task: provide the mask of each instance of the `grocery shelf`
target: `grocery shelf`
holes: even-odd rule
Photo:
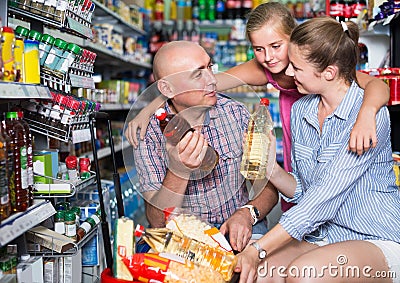
[[[0,97],[3,99],[28,99],[32,98],[47,99],[51,99],[52,97],[48,88],[44,86],[40,85],[28,84],[9,82],[0,82]]]
[[[35,191],[34,198],[54,198],[71,197],[81,190],[95,183],[96,179],[96,175],[95,172],[90,172],[91,176],[88,178],[83,180],[79,179],[74,181],[70,180],[61,180],[46,176],[35,173],[35,176],[43,177],[49,180],[53,180],[51,184],[37,183],[34,184]]]
[[[119,15],[108,8],[103,4],[96,0],[92,0],[92,1],[96,6],[94,13],[95,17],[94,16],[95,21],[93,22],[99,23],[118,24],[121,28],[124,35],[128,34],[139,35],[145,35],[146,33],[147,32],[127,22]]]
[[[99,234],[99,229],[100,225],[99,223],[91,229],[88,234],[87,234],[77,243],[71,240],[66,239],[65,235],[49,235],[41,232],[42,227],[35,227],[34,229],[30,230],[27,236],[28,239],[36,245],[33,246],[41,246],[41,241],[42,243],[44,238],[47,246],[45,249],[41,248],[40,250],[32,249],[34,250],[29,250],[29,253],[35,256],[57,257],[70,256],[76,254],[87,243],[95,236]]]
[[[128,69],[133,67],[131,65],[142,68],[151,69],[152,65],[148,63],[132,59],[119,54],[98,43],[94,43],[86,39],[82,44],[82,46],[86,47],[97,53],[98,58],[96,59],[95,66],[102,64],[108,67],[108,68],[117,67],[120,69],[124,68]]]
[[[111,155],[111,149],[110,147],[106,147],[104,148],[98,149],[97,152],[98,159],[101,159],[107,157]],[[114,147],[114,151],[117,152],[118,152],[124,149],[125,148],[130,146],[129,142],[125,140],[121,143],[115,145]],[[79,156],[82,157],[86,157],[92,159],[93,159],[93,153],[89,153],[89,152]]]
[[[12,215],[8,218],[3,221],[0,225],[0,246],[3,246],[15,239],[27,231],[40,223],[55,214],[56,212],[52,204],[48,201],[44,200],[28,208],[28,210],[24,212],[19,212]]]

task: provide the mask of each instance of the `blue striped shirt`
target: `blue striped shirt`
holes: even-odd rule
[[[311,241],[326,238],[330,244],[346,240],[377,239],[390,240],[400,243],[400,193],[395,184],[390,136],[390,119],[387,107],[382,107],[376,117],[378,143],[376,147],[369,150],[360,156],[347,149],[351,130],[354,125],[362,103],[364,92],[357,84],[353,82],[342,102],[333,113],[325,119],[321,132],[318,121],[318,104],[320,100],[320,95],[309,95],[302,98],[294,104],[291,117],[293,175],[297,183],[294,197],[284,199],[298,204],[282,215],[280,223],[291,236],[299,240],[303,239]]]
[[[244,133],[247,129],[250,114],[243,104],[219,96],[216,105],[208,110],[202,129],[202,133],[208,142],[219,154],[219,164],[206,176],[197,175],[195,171],[191,174],[185,194],[183,207],[212,224],[219,225],[226,221],[236,210],[248,201],[248,193],[244,177],[240,173],[240,164],[243,151],[242,146]],[[138,172],[141,192],[153,191],[160,189],[166,174],[168,166],[168,159],[165,139],[160,129],[158,120],[153,115],[148,126],[144,141],[139,144],[138,149],[134,151],[135,165]],[[165,107],[167,112],[171,112],[167,103]]]

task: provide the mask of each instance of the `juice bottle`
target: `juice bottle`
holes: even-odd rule
[[[254,114],[250,117],[246,142],[244,147],[240,171],[245,178],[253,180],[266,178],[266,172],[268,157],[270,142],[269,134],[273,128],[273,123],[268,109],[269,101],[267,98],[261,98],[259,107]]]
[[[29,30],[28,29],[21,26],[17,26],[15,29],[15,44],[14,51],[15,71],[16,69],[15,77],[15,81],[18,82],[23,82],[24,68],[23,70],[24,65],[23,65],[24,43],[24,39],[28,36],[29,32]]]
[[[2,27],[2,35],[3,39],[2,48],[3,72],[3,80],[6,81],[13,82],[15,78],[14,54],[13,48],[15,39],[15,37],[13,29],[5,26],[6,27]]]
[[[25,51],[24,52],[24,83],[40,84],[40,63],[39,46],[39,42],[35,40],[26,39],[24,42]]]
[[[13,146],[14,164],[13,169],[15,176],[14,180],[15,186],[14,192],[10,192],[11,206],[13,212],[24,211],[28,208],[29,204],[28,176],[27,161],[26,134],[25,130],[23,126],[18,120],[18,116],[17,112],[7,112],[6,117],[6,129],[8,133],[11,138],[11,142]]]

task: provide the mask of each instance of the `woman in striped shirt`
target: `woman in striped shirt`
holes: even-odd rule
[[[297,204],[282,215],[278,224],[259,240],[247,247],[238,257],[237,272],[241,272],[240,282],[252,282],[257,277],[259,282],[310,282],[325,280],[332,282],[400,282],[400,193],[395,183],[390,137],[390,118],[386,107],[381,108],[376,115],[378,145],[360,156],[348,150],[349,135],[354,125],[363,100],[364,92],[358,85],[355,74],[357,59],[359,33],[357,25],[351,22],[340,23],[331,18],[315,18],[297,26],[290,37],[289,54],[290,64],[285,74],[293,76],[299,92],[309,94],[293,104],[291,116],[292,156],[293,172],[288,173],[271,159],[269,169],[271,182],[286,200]],[[275,148],[273,144],[270,149],[275,153]]]

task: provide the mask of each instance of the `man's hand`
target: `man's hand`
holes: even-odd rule
[[[207,142],[202,134],[195,131],[189,131],[175,147],[167,143],[167,148],[169,159],[169,170],[178,176],[185,178],[189,178],[190,172],[198,168],[201,164],[205,153],[208,146]]]
[[[239,209],[220,227],[220,232],[225,235],[229,235],[229,239],[232,249],[240,252],[245,248],[251,238],[252,234],[252,225],[254,221],[248,209]]]

